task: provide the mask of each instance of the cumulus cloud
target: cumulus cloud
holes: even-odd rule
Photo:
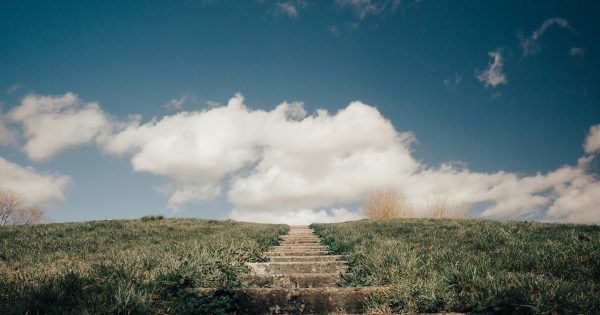
[[[0,156],[0,190],[12,190],[22,195],[29,206],[43,206],[54,201],[60,201],[65,199],[65,192],[72,182],[69,177],[62,175],[50,173],[41,173],[30,167],[24,167],[6,160]]]
[[[507,84],[507,80],[506,76],[503,72],[503,57],[499,48],[495,51],[489,52],[488,55],[493,59],[483,71],[476,70],[477,79],[481,82],[485,84],[486,87],[490,86],[495,87],[502,84]]]
[[[0,145],[8,145],[16,143],[17,137],[16,133],[7,126],[7,119],[0,111]]]
[[[600,148],[600,124],[596,125],[595,125],[590,128],[589,133],[584,144],[584,148],[586,153],[591,154],[597,152]]]
[[[416,137],[410,132],[399,131],[375,108],[356,100],[333,114],[322,109],[308,114],[301,102],[284,102],[270,110],[250,109],[241,94],[237,94],[226,103],[196,111],[185,111],[143,122],[140,116],[125,122],[104,125],[105,130],[95,132],[94,140],[106,154],[129,157],[134,170],[167,177],[168,181],[160,190],[169,196],[168,207],[175,210],[185,203],[225,196],[233,208],[230,217],[240,220],[295,223],[328,222],[360,218],[357,207],[370,191],[383,187],[395,187],[402,191],[414,207],[423,208],[432,196],[442,197],[450,202],[467,206],[484,205],[480,216],[494,218],[520,218],[588,223],[600,223],[600,211],[590,205],[600,204],[599,180],[587,167],[600,148],[600,124],[591,128],[584,145],[587,154],[574,165],[566,165],[552,171],[527,176],[510,172],[475,172],[460,164],[450,163],[432,167],[414,158],[412,145]],[[50,97],[43,103],[74,109],[68,104],[80,103],[73,94],[60,97]],[[16,115],[30,117],[29,112],[38,113],[37,105],[30,110],[25,100]],[[51,111],[55,115],[72,115],[68,110]],[[77,105],[74,110],[79,113],[85,106]],[[29,138],[36,137],[36,133],[28,132]],[[70,141],[69,145],[77,145],[78,141]]]
[[[534,30],[530,36],[526,37],[521,33],[519,33],[520,43],[523,55],[524,56],[531,56],[536,54],[540,52],[540,47],[538,42],[541,37],[546,31],[550,27],[554,25],[560,28],[569,30],[575,33],[575,29],[571,26],[567,20],[559,17],[556,17],[545,20],[538,29]]]
[[[280,211],[276,213],[272,211],[251,211],[235,209],[230,213],[229,218],[239,221],[245,221],[271,223],[277,224],[284,223],[291,223],[301,225],[308,225],[312,223],[328,223],[350,221],[361,219],[363,218],[359,213],[347,210],[346,208],[333,208],[328,211],[324,210],[302,209]]]
[[[30,159],[38,161],[49,159],[62,150],[73,146],[91,142],[102,132],[107,130],[111,126],[108,118],[97,103],[82,103],[74,93],[67,93],[59,96],[46,96],[31,94],[24,97],[20,105],[14,108],[8,113],[8,117],[13,121],[21,124],[24,134],[27,139],[24,150]]]

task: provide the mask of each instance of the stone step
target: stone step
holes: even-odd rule
[[[328,261],[336,261],[338,260],[342,257],[338,255],[323,255],[319,256],[276,256],[269,258],[273,262],[308,262],[315,261],[313,262]]]
[[[315,245],[306,245],[297,244],[293,245],[282,245],[274,246],[269,250],[324,250],[328,247],[319,244]]]
[[[292,239],[307,239],[316,240],[320,239],[318,236],[314,235],[288,235],[290,234],[281,236],[281,239],[287,240]]]
[[[343,273],[346,269],[346,262],[342,261],[331,261],[327,262],[275,262],[253,263],[245,263],[252,270],[254,274],[284,274],[307,273]]]
[[[341,279],[339,273],[323,273],[321,274],[263,274],[259,275],[255,274],[245,274],[240,276],[240,279],[244,282],[245,286],[260,287],[295,288],[305,288],[328,287],[337,287],[338,283]]]
[[[328,252],[326,250],[316,251],[301,251],[295,250],[297,251],[268,251],[263,253],[264,256],[269,257],[274,257],[289,256],[287,257],[296,256],[310,256],[327,255]]]
[[[303,239],[298,240],[290,239],[286,239],[288,240],[283,240],[279,243],[282,244],[292,244],[305,245],[303,244],[309,245],[313,245],[311,244],[318,245],[322,243],[318,240],[301,240]]]
[[[364,304],[368,297],[373,294],[384,294],[386,289],[381,287],[364,287],[360,288],[302,288],[296,289],[274,288],[245,288],[235,289],[233,293],[241,314],[319,314],[342,313],[359,313],[364,312]],[[202,295],[211,293],[218,294],[217,289],[195,289],[195,292]]]

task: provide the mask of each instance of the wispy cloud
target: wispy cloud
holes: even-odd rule
[[[504,84],[507,84],[507,78],[503,71],[503,58],[501,50],[498,49],[487,54],[493,59],[483,71],[476,70],[476,76],[479,81],[485,84],[486,87],[490,86],[493,87]]]
[[[7,88],[5,92],[8,95],[10,95],[14,93],[24,87],[21,83],[15,83]]]
[[[585,49],[580,47],[571,47],[569,54],[574,57],[579,57],[584,55],[585,53]]]
[[[554,25],[560,28],[569,30],[575,33],[575,29],[571,26],[567,20],[559,17],[555,17],[546,20],[541,24],[539,28],[533,31],[529,37],[525,37],[522,32],[519,32],[518,36],[520,40],[520,45],[522,50],[523,56],[532,56],[540,52],[540,48],[539,41],[541,37],[546,31],[550,27]]]
[[[328,32],[332,35],[335,36],[340,36],[341,34],[341,32],[338,26],[334,25],[331,25],[327,27]]]
[[[462,80],[462,76],[455,74],[454,76],[444,79],[443,80],[443,84],[446,89],[451,90],[451,91],[456,89],[459,84],[460,84]]]
[[[290,18],[290,19],[294,19],[298,18],[299,14],[298,12],[298,8],[296,4],[291,2],[278,2],[276,6],[276,14],[283,15],[284,15]]]
[[[183,109],[184,105],[187,100],[189,96],[189,93],[187,93],[178,98],[174,98],[168,101],[164,106],[166,109],[171,110],[179,110]]]
[[[396,0],[335,0],[337,5],[342,8],[350,8],[354,13],[359,20],[363,20],[369,16],[376,16],[380,15],[384,13],[394,14],[402,4],[408,1]],[[411,3],[416,3],[420,1],[411,1]]]

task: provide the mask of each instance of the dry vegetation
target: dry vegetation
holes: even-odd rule
[[[391,188],[385,188],[372,191],[367,198],[364,204],[364,210],[368,217],[375,219],[409,218],[413,216],[413,212],[404,195],[399,190]]]
[[[371,192],[368,196],[363,205],[363,209],[367,217],[373,219],[390,219],[420,217],[429,217],[438,219],[451,218],[466,218],[468,215],[468,209],[464,204],[454,203],[441,196],[435,196],[427,198],[425,208],[419,211],[411,205],[404,194],[398,189],[387,187],[389,188],[378,189]]]
[[[0,190],[0,226],[9,225],[23,225],[39,223],[46,221],[41,208],[27,206],[23,197],[19,194],[10,190]]]

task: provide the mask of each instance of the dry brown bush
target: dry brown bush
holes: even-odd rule
[[[440,219],[445,218],[463,218],[467,217],[468,211],[467,207],[463,204],[449,202],[446,198],[439,196],[435,196],[433,197],[427,198],[426,207],[426,211],[431,217]]]
[[[29,207],[25,206],[24,198],[19,194],[11,190],[0,190],[0,226],[11,224],[14,225],[22,225],[40,223],[46,222],[42,209],[38,207]]]
[[[413,211],[403,193],[396,189],[392,188],[384,188],[372,191],[368,196],[363,205],[364,210],[369,218],[376,219],[406,218],[413,217]]]

